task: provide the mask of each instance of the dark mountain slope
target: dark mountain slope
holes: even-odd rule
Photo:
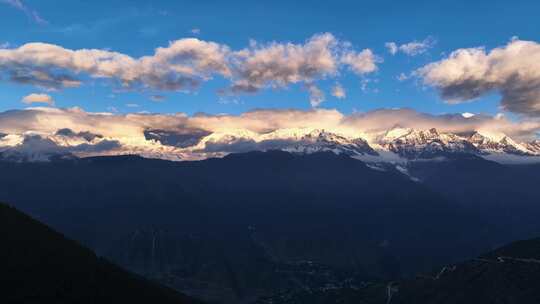
[[[423,184],[446,198],[460,205],[476,216],[481,222],[485,233],[484,240],[490,242],[494,248],[517,239],[524,239],[534,237],[540,233],[540,221],[536,220],[540,217],[540,191],[538,191],[538,182],[540,178],[540,165],[536,164],[524,165],[503,165],[477,157],[470,156],[457,158],[448,161],[428,162],[413,162],[409,167],[409,171],[414,176],[420,178]]]
[[[283,279],[283,265],[311,262],[369,277],[393,279],[478,254],[490,246],[492,242],[483,242],[484,226],[461,206],[395,170],[382,171],[371,169],[362,162],[343,155],[324,153],[301,155],[274,151],[234,154],[224,158],[193,162],[172,162],[128,156],[118,157],[103,157],[45,163],[0,163],[0,199],[11,202],[18,207],[130,270],[162,281],[178,289],[195,295],[215,293],[218,298],[244,299],[302,282],[295,274],[287,281]]]
[[[295,303],[326,304],[449,304],[461,303],[482,304],[533,304],[540,303],[540,239],[534,239],[523,241],[515,242],[474,259],[454,265],[450,265],[428,275],[421,275],[414,279],[397,282],[379,283],[375,282],[369,283],[362,287],[348,288],[331,288],[285,293],[268,298],[259,300],[257,304],[290,304]]]
[[[436,304],[466,303],[485,304],[492,303],[511,304],[515,303],[524,304],[540,303],[540,239],[532,239],[532,240],[516,242],[464,263],[446,267],[438,274],[434,275],[435,279],[426,278],[403,282],[400,287],[395,299],[392,303],[409,304],[417,303]]]
[[[103,259],[99,258],[91,251],[64,237],[60,234],[11,207],[0,204],[0,242],[2,246],[0,252],[0,303],[144,303],[200,303],[174,291],[127,272]]]

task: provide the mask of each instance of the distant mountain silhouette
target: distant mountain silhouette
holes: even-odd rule
[[[200,303],[195,300],[182,295],[169,288],[163,287],[124,270],[97,256],[91,251],[9,206],[0,203],[0,242],[1,246],[0,255],[0,303],[9,303],[130,303]]]

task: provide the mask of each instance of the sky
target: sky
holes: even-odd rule
[[[457,81],[451,72],[457,67],[462,74],[476,69],[458,58],[444,66],[428,66],[449,59],[453,51],[483,47],[485,53],[471,59],[474,63],[490,60],[490,51],[496,48],[505,48],[514,42],[532,42],[524,47],[537,57],[536,42],[540,40],[539,22],[536,14],[540,9],[540,1],[276,1],[268,2],[238,1],[72,1],[0,0],[0,46],[9,53],[0,56],[0,111],[45,105],[63,108],[78,107],[91,112],[130,112],[238,114],[255,109],[334,109],[345,114],[368,111],[381,108],[409,108],[429,114],[462,113],[505,114],[516,119],[534,116],[538,107],[536,87],[523,92],[523,85],[512,82],[506,72],[511,66],[511,74],[528,63],[515,63],[515,57],[494,73],[498,59],[494,58],[481,77],[497,79],[479,85],[475,75]],[[96,50],[127,56],[135,61],[144,56],[154,56],[149,73],[140,61],[126,64],[123,57],[113,62],[124,67],[114,70],[56,62],[64,53],[83,49]],[[39,56],[45,47],[21,50],[26,44],[38,42],[56,46],[61,51],[46,49],[54,59]],[[65,76],[71,81],[57,85],[41,80]],[[176,48],[158,58],[155,49],[169,47],[177,41]],[[538,75],[529,76],[526,83],[537,80]],[[29,81],[29,76],[41,78]]]

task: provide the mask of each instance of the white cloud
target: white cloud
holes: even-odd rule
[[[351,71],[359,75],[363,75],[377,70],[377,64],[381,60],[368,49],[358,52],[350,48],[350,43],[338,40],[330,32],[313,36],[303,44],[283,43],[273,43],[261,45],[254,41],[250,42],[250,47],[235,53],[232,64],[233,78],[233,86],[226,92],[235,94],[240,93],[253,93],[265,88],[284,88],[291,84],[302,83],[309,89],[311,106],[319,106],[324,100],[324,94],[315,84],[318,80],[337,77],[340,69],[345,66],[349,66]]]
[[[21,101],[22,102],[26,104],[40,103],[44,103],[50,105],[50,106],[54,106],[54,102],[53,98],[49,95],[45,94],[33,93],[23,97]]]
[[[323,91],[321,90],[316,86],[312,84],[308,84],[307,87],[309,93],[310,99],[310,103],[312,107],[317,107],[325,101],[325,95]]]
[[[410,77],[408,76],[404,73],[400,73],[397,77],[397,80],[402,81],[404,81],[408,79]]]
[[[389,42],[385,43],[385,46],[388,50],[390,54],[394,55],[401,51],[404,55],[413,56],[419,55],[424,53],[435,45],[436,41],[431,37],[429,37],[421,41],[414,41],[407,43],[399,45],[394,42]]]
[[[370,90],[370,84],[376,84],[380,81],[377,79],[362,78],[360,82],[360,87],[363,92],[368,92],[377,93],[380,91],[376,88],[371,88]]]
[[[331,95],[339,99],[347,98],[346,97],[346,92],[344,88],[338,83],[336,83],[332,88]]]
[[[339,65],[336,54],[339,43],[333,35],[326,33],[313,36],[304,44],[280,43],[274,42],[267,45],[260,45],[252,41],[251,46],[234,54],[233,63],[235,67],[234,80],[231,91],[235,93],[248,92],[255,92],[266,87],[283,88],[291,84],[303,82],[307,84],[326,77],[336,75]]]
[[[377,57],[370,49],[366,49],[360,52],[350,51],[343,54],[341,61],[343,63],[349,65],[352,71],[359,75],[367,74],[373,72],[377,70],[377,63],[382,62],[382,59]]]
[[[195,35],[199,35],[201,32],[202,31],[198,28],[192,28],[190,32]]]
[[[399,47],[399,50],[405,54],[409,56],[414,56],[425,53],[428,49],[432,48],[435,42],[432,38],[426,38],[425,40],[421,41],[415,41],[404,44]]]
[[[385,46],[388,50],[390,54],[394,55],[398,52],[399,48],[395,42],[388,42],[384,44],[386,45]]]
[[[475,48],[459,49],[453,52],[446,58],[440,61],[429,64],[417,70],[414,74],[423,79],[424,84],[435,87],[443,98],[449,103],[459,103],[471,101],[493,92],[501,93],[501,105],[504,110],[531,116],[540,116],[540,44],[533,41],[525,41],[513,39],[506,46],[500,47],[487,51],[483,48]]]
[[[118,80],[122,86],[127,88],[137,86],[168,90],[194,89],[202,82],[217,74],[228,76],[230,72],[226,62],[227,47],[211,42],[207,42],[192,38],[171,42],[169,46],[164,48],[157,48],[153,56],[146,56],[136,59],[124,54],[105,50],[91,49],[69,50],[56,45],[41,43],[29,43],[15,49],[0,49],[0,71],[8,76],[11,81],[31,84],[50,89],[58,89],[64,87],[78,87],[82,82],[75,77],[79,74],[84,73],[96,78],[110,78]]]
[[[57,45],[42,43],[29,43],[13,49],[0,49],[0,75],[14,82],[33,85],[50,90],[56,90],[66,87],[79,87],[82,83],[80,76],[86,75],[94,78],[115,80],[124,89],[144,89],[182,91],[192,91],[198,89],[200,85],[216,76],[224,77],[230,81],[232,85],[223,93],[234,94],[254,92],[268,88],[285,88],[292,84],[314,84],[318,80],[338,77],[342,68],[348,66],[353,73],[363,75],[377,71],[377,63],[382,61],[369,49],[355,51],[348,42],[339,40],[329,33],[315,35],[302,44],[274,42],[267,44],[250,43],[249,47],[234,52],[226,45],[194,38],[180,39],[172,42],[166,47],[157,48],[153,55],[134,58],[128,55],[108,50],[92,49],[70,50]]]
[[[127,107],[134,108],[140,107],[140,105],[135,103],[128,103],[124,105]]]

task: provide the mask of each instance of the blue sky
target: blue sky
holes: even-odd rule
[[[434,114],[455,112],[498,113],[499,97],[496,93],[484,95],[474,102],[451,105],[445,103],[434,89],[422,86],[416,78],[400,81],[396,77],[401,73],[408,73],[429,63],[440,60],[456,49],[483,46],[488,49],[506,45],[514,35],[523,40],[539,41],[540,35],[537,13],[540,9],[540,1],[319,1],[274,1],[266,3],[251,1],[104,1],[22,1],[0,0],[0,43],[12,48],[31,42],[44,42],[61,46],[68,49],[106,49],[137,57],[153,54],[155,47],[166,47],[170,41],[188,37],[224,44],[235,50],[247,47],[251,38],[265,44],[272,41],[303,43],[315,34],[329,32],[339,39],[350,42],[358,50],[369,48],[382,59],[376,72],[360,76],[350,73],[340,73],[339,77],[318,81],[319,88],[326,92],[326,100],[320,107],[335,108],[344,113],[382,108],[398,108],[407,107]],[[202,84],[197,91],[188,93],[172,91],[140,90],[119,92],[116,86],[107,81],[88,79],[79,87],[47,92],[33,86],[1,81],[0,110],[28,107],[20,99],[31,93],[46,93],[51,95],[58,107],[81,107],[88,111],[109,111],[114,108],[121,112],[184,112],[191,114],[199,112],[236,114],[257,108],[286,108],[311,109],[307,90],[300,84],[293,84],[284,89],[264,89],[255,94],[232,96],[221,96],[216,92],[227,85],[227,81],[218,76]],[[409,56],[400,52],[391,56],[384,44],[391,41],[399,45],[415,41],[422,41],[429,37],[437,42],[424,53],[416,56]],[[339,100],[328,93],[337,80],[347,90],[347,97]],[[166,97],[162,102],[151,101],[150,95],[162,95]],[[13,2],[21,3],[25,8],[17,7]]]

